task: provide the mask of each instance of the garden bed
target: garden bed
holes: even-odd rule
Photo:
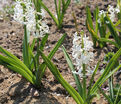
[[[33,85],[28,82],[20,75],[2,66],[0,66],[0,104],[76,104],[72,97],[68,94],[64,88],[59,84],[52,74],[48,69],[46,70],[44,78],[42,79],[42,83],[40,89],[36,89]],[[85,4],[83,1],[81,5],[77,4],[76,4],[72,1],[65,15],[64,19],[63,28],[60,30],[58,30],[55,24],[49,15],[48,14],[46,18],[47,20],[47,24],[49,25],[50,31],[49,37],[47,43],[45,47],[44,53],[48,54],[53,48],[57,42],[61,37],[63,33],[67,33],[67,36],[64,41],[63,44],[67,50],[67,51],[71,57],[72,48],[73,34],[76,32],[75,27],[74,20],[72,16],[72,12],[74,12],[77,18],[78,25],[79,31],[83,30],[85,34],[91,38],[90,34],[86,28],[85,22],[86,18]],[[8,14],[7,18],[1,19],[0,22],[0,46],[1,46],[11,52],[19,58],[21,59],[22,57],[22,45],[23,35],[24,31],[22,25],[21,25],[13,20]],[[52,60],[56,65],[60,71],[65,80],[70,83],[73,87],[76,87],[72,74],[68,66],[62,50],[61,46],[54,56]],[[97,48],[93,50],[94,54],[94,61],[95,62],[91,63],[92,69],[96,65],[98,60],[100,59],[101,61],[100,66],[100,70],[104,68],[105,67],[104,63],[103,65],[104,55],[110,51],[115,51],[115,48],[111,45],[109,45],[109,46],[102,49],[98,48]],[[98,5],[100,9],[106,9],[109,4],[112,5],[116,5],[116,2],[107,0],[90,0],[90,4],[89,5],[92,12],[95,8],[97,4]],[[55,10],[53,5],[54,5],[53,0],[49,0],[45,1],[43,0],[49,9],[53,12]],[[107,104],[103,96],[102,95],[100,99],[94,99],[94,104]],[[98,72],[95,79],[99,77],[100,73],[99,70]],[[121,79],[121,74],[118,78],[118,80],[114,80],[117,82]],[[103,85],[105,86],[108,84],[106,83]]]

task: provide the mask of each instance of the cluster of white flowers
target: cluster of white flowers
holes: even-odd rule
[[[77,67],[78,72],[72,72],[80,75],[81,78],[82,76],[82,69],[83,71],[82,66],[84,63],[87,67],[86,66],[87,71],[86,69],[87,74],[86,75],[90,74],[91,72],[92,74],[92,71],[89,66],[90,65],[88,65],[91,60],[92,62],[93,56],[93,52],[90,52],[91,49],[93,49],[92,45],[93,47],[93,42],[91,41],[89,41],[89,37],[86,37],[86,34],[84,37],[78,36],[77,31],[74,35],[73,43],[72,50],[72,52],[73,50],[72,55],[75,61],[75,64]],[[83,43],[83,48],[82,46]]]
[[[97,16],[99,16],[98,23],[100,23],[101,26],[101,19],[103,19],[106,15],[107,13],[113,23],[114,21],[116,16],[114,15],[120,12],[119,6],[118,6],[114,8],[113,6],[109,5],[108,8],[108,12],[107,12],[103,10],[99,11],[99,15]],[[107,21],[107,23],[108,23],[108,22]]]
[[[97,16],[99,16],[98,23],[100,23],[101,26],[101,22],[104,17],[105,17],[107,12],[103,11],[105,10],[100,10],[102,11],[99,11],[99,15]]]
[[[26,25],[28,31],[32,32],[32,34],[36,37],[44,37],[42,36],[46,33],[49,33],[49,28],[45,21],[42,19],[45,17],[45,13],[43,9],[41,9],[41,13],[36,12],[36,11],[33,4],[30,0],[26,0],[22,1],[23,0],[19,0],[15,2],[14,14],[13,18],[15,18],[13,19],[20,23]],[[36,16],[38,15],[41,15],[42,18],[40,20],[36,20]]]

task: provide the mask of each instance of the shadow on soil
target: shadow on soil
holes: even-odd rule
[[[48,91],[50,89],[45,89],[42,84],[42,87],[38,90],[34,88],[35,87],[30,84],[28,83],[27,82],[26,80],[22,78],[20,82],[14,84],[9,88],[8,93],[11,98],[12,101],[13,99],[13,104],[18,104],[22,103],[27,104],[33,103],[34,104],[62,104],[58,102],[57,99],[52,96]]]

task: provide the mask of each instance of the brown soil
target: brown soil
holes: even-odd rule
[[[55,79],[51,72],[47,69],[44,77],[42,81],[41,88],[38,90],[36,89],[20,75],[3,67],[4,66],[0,66],[0,104],[76,104],[72,97],[70,97],[68,93],[65,90]],[[46,45],[45,50],[46,55],[50,52],[57,42],[58,40],[62,35],[62,34],[66,32],[68,36],[66,38],[63,44],[67,50],[67,51],[71,56],[71,50],[73,37],[73,33],[75,33],[76,29],[75,31],[74,21],[72,15],[73,11],[76,15],[78,21],[78,25],[79,31],[83,30],[89,37],[90,35],[87,30],[85,24],[86,15],[85,8],[84,4],[85,6],[84,0],[81,5],[77,5],[73,3],[72,2],[68,9],[64,19],[64,25],[62,29],[58,30],[52,19],[47,15],[47,20],[48,24],[50,27],[50,34],[48,40],[48,44]],[[11,52],[19,58],[22,58],[22,46],[23,34],[23,30],[22,26],[14,21],[13,21],[11,17],[8,18],[10,19],[6,19],[0,20],[0,46],[4,47],[6,49]],[[60,47],[59,49],[52,60],[57,66],[61,73],[65,79],[67,81],[74,87],[76,87],[74,81],[73,77],[70,70],[69,69],[65,59],[62,51]],[[96,4],[102,9],[106,9],[109,4],[111,5],[115,5],[116,3],[117,2],[106,0],[90,0],[90,5],[92,12],[95,8]],[[108,48],[98,49],[94,49],[95,56],[95,60],[94,61],[91,65],[95,66],[97,62],[99,58],[103,61],[104,56],[107,52],[112,50],[111,46]],[[54,14],[54,6],[53,1],[55,0],[50,0],[46,1],[43,1],[46,3],[47,7],[51,9],[52,10]],[[102,97],[99,99],[96,98],[93,102],[95,103],[93,104],[107,104],[104,98]],[[104,67],[101,63],[100,68]],[[96,77],[97,79],[99,76],[99,72]]]

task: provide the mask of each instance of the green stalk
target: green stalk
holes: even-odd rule
[[[39,66],[39,47],[40,49],[39,42],[39,38],[37,38],[37,57],[35,63],[36,61],[36,84],[38,88],[41,82],[39,77],[41,69],[40,71]]]
[[[37,69],[39,65],[39,38],[37,38]]]
[[[28,68],[29,66],[29,59],[28,46],[28,42],[27,29],[25,24],[24,26],[24,36],[23,49],[23,57],[24,63]]]
[[[83,98],[85,102],[86,100],[86,67],[84,63],[83,65]]]
[[[77,21],[77,19],[74,12],[72,14],[74,20],[76,31],[79,35],[79,33]]]

